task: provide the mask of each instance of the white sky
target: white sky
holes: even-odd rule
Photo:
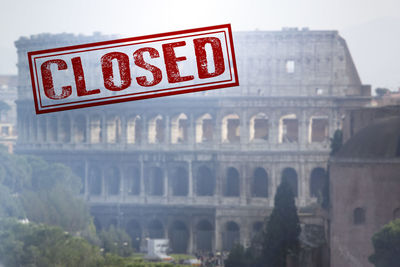
[[[231,23],[234,31],[245,30],[279,30],[283,27],[307,27],[322,30],[338,30],[347,41],[363,83],[372,84],[373,88],[385,86],[396,90],[400,85],[400,0],[254,0],[232,1],[203,0],[199,1],[183,0],[133,0],[129,1],[117,0],[45,0],[41,1],[17,0],[1,0],[0,17],[0,74],[15,74],[17,57],[14,43],[19,37],[46,32],[53,33],[65,32],[90,35],[97,30],[105,34],[120,34],[126,36],[149,34],[227,23]]]

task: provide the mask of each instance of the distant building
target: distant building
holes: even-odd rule
[[[17,127],[16,129],[17,122],[16,105],[15,101],[17,100],[17,75],[0,75],[0,101],[4,101],[10,108],[10,109],[6,111],[2,111],[0,106],[0,144],[5,145],[11,153],[12,151],[17,139]]]
[[[330,175],[331,225],[330,237],[331,259],[331,267],[372,267],[373,265],[369,263],[368,258],[373,253],[372,238],[373,234],[379,231],[383,225],[396,218],[400,218],[400,106],[362,109],[351,112],[347,117],[344,129],[348,140],[337,154],[330,161]],[[351,131],[346,129],[350,127]]]
[[[215,251],[229,250],[236,241],[248,246],[251,239],[261,231],[264,219],[272,211],[275,192],[282,179],[287,180],[293,189],[298,207],[305,210],[309,205],[315,205],[326,182],[326,166],[329,155],[329,138],[342,124],[342,118],[346,110],[366,105],[370,103],[370,87],[362,85],[346,44],[336,31],[316,31],[290,29],[281,31],[238,32],[233,34],[241,86],[192,94],[39,115],[35,115],[26,52],[48,48],[104,40],[106,36],[42,35],[17,40],[19,77],[18,93],[18,153],[37,154],[49,160],[62,162],[72,167],[82,179],[82,197],[90,204],[97,228],[106,228],[113,224],[123,228],[131,235],[135,248],[142,249],[146,238],[168,238],[174,252]],[[302,215],[302,222],[323,225],[322,218]]]

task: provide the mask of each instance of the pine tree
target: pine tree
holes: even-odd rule
[[[275,204],[274,208],[269,219],[265,230],[262,248],[262,256],[263,266],[270,267],[286,267],[286,260],[288,255],[295,256],[298,254],[299,248],[299,236],[301,231],[300,224],[295,203],[295,198],[290,186],[287,182],[282,182],[279,186],[274,200]]]

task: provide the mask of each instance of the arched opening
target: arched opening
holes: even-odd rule
[[[196,143],[202,143],[211,142],[213,139],[213,133],[214,129],[213,124],[212,117],[210,114],[206,113],[200,117],[196,120]]]
[[[268,118],[264,113],[258,113],[258,114],[250,118],[250,141],[255,140],[268,140],[269,135]]]
[[[126,231],[131,238],[132,242],[132,247],[134,248],[135,252],[139,252],[140,251],[140,247],[142,236],[142,231],[139,223],[135,220],[130,220],[127,225],[126,227]]]
[[[160,115],[155,116],[157,117],[152,118],[149,122],[148,140],[150,144],[164,143],[164,137],[165,127],[163,117]]]
[[[171,248],[173,253],[186,253],[188,244],[189,236],[188,230],[185,224],[181,221],[175,221],[171,226],[169,230],[169,239]]]
[[[164,182],[163,171],[158,167],[153,167],[149,169],[148,189],[148,194],[154,196],[162,196],[164,193]]]
[[[323,168],[317,167],[319,168],[314,168],[311,173],[310,182],[310,196],[312,197],[316,197],[320,199],[322,199],[323,190],[326,185],[327,181],[327,176],[326,172]]]
[[[164,228],[162,224],[159,220],[152,220],[148,225],[148,230],[149,238],[151,239],[155,239],[164,238]]]
[[[239,173],[235,168],[231,167],[227,169],[226,176],[225,190],[224,195],[230,197],[239,196],[240,194],[240,182]]]
[[[187,196],[188,192],[188,174],[185,168],[181,167],[177,167],[179,168],[175,168],[172,172],[172,175],[169,177],[171,185],[170,186],[172,190],[172,195],[175,196]]]
[[[121,137],[121,121],[119,117],[117,116],[112,117],[108,118],[107,123],[107,142],[110,143],[120,143],[122,138]]]
[[[140,116],[136,115],[138,116],[133,117],[128,120],[127,127],[127,143],[130,144],[139,144],[141,143],[141,139],[142,123]]]
[[[120,171],[115,167],[111,167],[106,171],[106,175],[105,179],[107,182],[107,189],[108,195],[118,195],[120,192],[120,180],[121,182]]]
[[[60,136],[61,142],[62,142],[66,143],[71,141],[71,123],[69,117],[66,115],[64,115],[61,120],[61,129]]]
[[[128,190],[128,194],[133,195],[139,195],[140,193],[141,188],[140,187],[140,172],[138,168],[134,167],[129,167],[126,173],[127,184],[129,189]]]
[[[100,143],[101,142],[102,134],[102,125],[100,116],[96,115],[90,118],[90,142],[94,144]]]
[[[94,167],[91,167],[89,170],[89,191],[90,195],[100,195],[102,192],[102,179],[101,172],[98,168]]]
[[[355,225],[360,225],[365,224],[366,218],[366,212],[364,208],[359,207],[355,209],[354,208],[353,215],[353,221]]]
[[[324,116],[317,117],[313,116],[315,117],[311,117],[310,121],[309,130],[309,142],[323,142],[329,140],[328,125],[329,125],[328,120],[328,118]]]
[[[82,143],[86,142],[86,120],[84,116],[82,115],[75,117],[73,125],[74,125],[73,132],[73,139],[75,143]]]
[[[49,126],[48,124],[49,131],[49,141],[52,142],[57,142],[58,140],[58,124],[57,117],[55,116],[53,116],[49,118]]]
[[[196,179],[196,195],[201,196],[214,196],[215,180],[214,176],[209,168],[205,166],[200,166],[197,172]]]
[[[259,167],[255,169],[253,176],[252,196],[255,197],[268,198],[268,177],[267,173],[264,168]]]
[[[226,251],[230,251],[233,247],[235,244],[239,244],[240,242],[240,228],[236,222],[230,221],[231,222],[227,222],[225,226],[225,231],[223,241],[223,249]]]
[[[238,115],[236,114],[229,114],[222,119],[222,142],[232,143],[236,143],[240,142],[240,120]]]
[[[292,191],[295,197],[298,197],[298,181],[297,172],[292,168],[285,168],[282,173],[282,182],[285,182],[289,184]]]
[[[174,144],[185,143],[187,142],[188,134],[188,120],[187,116],[183,113],[182,113],[177,116],[173,118],[172,117],[171,126],[171,143]]]
[[[212,224],[208,221],[206,220],[202,220],[197,224],[196,229],[196,247],[198,251],[212,251],[212,246],[214,231]]]
[[[279,143],[289,143],[298,142],[298,121],[296,115],[297,114],[290,114],[284,116],[280,118],[279,123]]]

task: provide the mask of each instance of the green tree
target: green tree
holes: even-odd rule
[[[386,225],[378,232],[373,235],[372,240],[374,249],[374,253],[369,257],[369,261],[377,267],[389,267],[398,266],[400,261],[400,218],[391,222]]]
[[[331,140],[331,145],[330,143],[331,150],[330,155],[334,155],[339,151],[343,144],[343,135],[342,131],[338,129],[338,130],[335,131],[334,134],[333,138],[329,139]]]
[[[110,253],[118,255],[124,257],[131,256],[133,252],[133,249],[131,245],[131,239],[129,235],[123,230],[115,227],[111,225],[108,230],[104,230],[100,232],[99,236],[102,248],[103,248],[105,253]]]
[[[10,267],[31,266],[53,267],[54,266],[76,267],[83,266],[89,267],[102,266],[103,260],[99,248],[92,245],[82,238],[73,236],[65,232],[62,228],[32,223],[21,223],[11,219],[0,221],[0,257],[5,265]]]
[[[274,208],[269,218],[267,223],[262,246],[262,265],[268,267],[286,267],[286,261],[288,256],[295,257],[298,255],[299,249],[299,237],[301,229],[296,207],[294,195],[288,183],[283,181],[278,188],[274,200]]]

